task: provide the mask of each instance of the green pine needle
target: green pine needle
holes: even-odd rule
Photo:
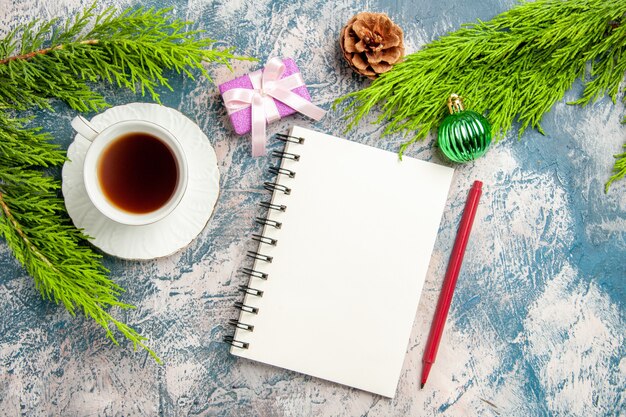
[[[358,122],[377,106],[383,111],[376,123],[387,123],[383,135],[400,132],[413,136],[399,148],[400,157],[409,145],[424,138],[437,127],[446,114],[446,101],[451,93],[457,93],[465,98],[466,107],[487,115],[496,139],[502,139],[512,128],[515,121],[519,122],[521,135],[529,127],[542,131],[540,123],[543,116],[560,100],[578,78],[583,78],[584,90],[582,97],[570,104],[585,105],[606,95],[616,101],[626,69],[626,3],[622,0],[538,0],[534,2],[524,2],[486,22],[479,21],[465,26],[430,43],[421,50],[406,57],[404,61],[374,81],[369,87],[349,94],[337,100],[334,106],[347,101],[346,116],[350,121],[348,129],[354,128]]]
[[[65,161],[65,153],[50,142],[51,136],[35,128],[26,127],[30,120],[13,118],[10,113],[35,107],[52,110],[50,99],[60,99],[77,111],[100,110],[108,105],[103,97],[91,88],[92,82],[106,82],[146,94],[158,102],[157,86],[171,87],[164,74],[167,69],[194,78],[194,72],[209,77],[203,63],[210,62],[228,65],[232,59],[249,59],[233,55],[232,48],[214,49],[215,40],[202,37],[203,31],[187,30],[190,23],[173,17],[169,10],[128,9],[118,14],[112,7],[96,15],[95,4],[63,24],[57,19],[46,22],[34,21],[16,28],[0,41],[0,231],[17,259],[34,278],[36,286],[44,298],[63,304],[72,315],[81,312],[101,325],[110,339],[117,344],[115,329],[133,343],[135,349],[142,347],[159,363],[159,357],[143,342],[147,339],[127,325],[114,318],[107,310],[113,306],[126,309],[135,307],[117,300],[123,289],[111,280],[101,262],[101,256],[84,242],[85,237],[70,222],[59,194],[60,182],[45,172],[44,168],[57,167]]]
[[[608,193],[609,188],[612,183],[613,182],[623,178],[626,176],[626,152],[619,154],[613,156],[616,160],[614,166],[612,170],[613,174],[609,179],[605,185],[605,193]],[[626,145],[623,145],[623,148],[626,149]]]
[[[186,29],[190,22],[172,18],[169,9],[156,10],[128,9],[116,15],[114,7],[96,15],[94,11],[95,4],[61,27],[57,19],[38,25],[36,21],[13,30],[0,43],[0,106],[23,110],[35,106],[51,109],[48,98],[56,98],[64,101],[78,111],[100,110],[108,105],[103,97],[92,90],[87,82],[104,81],[145,94],[149,93],[152,99],[159,102],[159,96],[155,89],[159,85],[172,89],[163,73],[167,70],[173,70],[193,78],[193,70],[210,78],[202,62],[214,62],[229,65],[229,61],[235,59],[249,59],[233,55],[232,48],[214,49],[215,40],[200,37],[204,31]],[[90,30],[85,29],[90,23],[94,23]]]

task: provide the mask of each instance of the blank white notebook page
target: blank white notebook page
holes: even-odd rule
[[[268,218],[281,223],[280,228],[265,226],[262,235],[276,240],[276,246],[260,243],[258,253],[272,257],[272,262],[256,260],[253,269],[267,274],[267,279],[251,278],[249,286],[263,292],[262,296],[246,295],[243,304],[259,309],[256,314],[241,312],[240,322],[254,326],[252,331],[237,329],[234,338],[249,344],[247,349],[231,347],[233,354],[390,397],[395,393],[424,281],[453,175],[453,169],[406,157],[399,161],[397,154],[294,126],[290,135],[304,138],[304,144],[287,143],[285,151],[301,156],[298,161],[283,158],[282,167],[294,171],[295,177],[280,174],[275,181],[291,189],[290,194],[274,191],[272,203],[286,206],[286,211],[268,210]]]

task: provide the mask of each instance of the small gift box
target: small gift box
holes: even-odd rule
[[[282,60],[278,58],[271,58],[264,68],[219,85],[219,89],[223,99],[232,124],[237,134],[242,135],[252,131],[252,156],[264,155],[266,138],[265,130],[267,124],[297,112],[304,114],[316,120],[321,119],[326,111],[312,104],[309,93],[295,62],[289,58]]]

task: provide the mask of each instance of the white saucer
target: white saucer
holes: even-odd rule
[[[140,226],[130,226],[117,223],[104,216],[91,202],[87,195],[83,179],[83,164],[89,141],[77,134],[67,153],[69,161],[64,164],[62,172],[62,190],[67,210],[75,226],[81,229],[89,237],[92,244],[108,254],[126,259],[145,260],[169,255],[185,247],[203,230],[213,211],[219,192],[219,175],[216,154],[207,137],[197,125],[177,110],[156,104],[140,103],[133,103],[111,108],[91,119],[91,123],[97,128],[104,128],[109,125],[124,120],[148,120],[159,124],[174,134],[184,149],[188,162],[189,181],[186,193],[176,209],[165,218],[152,224]]]

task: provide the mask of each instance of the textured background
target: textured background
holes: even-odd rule
[[[625,415],[626,347],[624,334],[626,313],[626,182],[616,183],[608,196],[601,192],[613,162],[610,155],[619,151],[626,137],[626,128],[619,124],[625,107],[603,100],[582,110],[560,103],[544,118],[545,137],[528,131],[519,142],[514,134],[494,146],[479,162],[458,167],[437,241],[395,399],[390,400],[320,380],[233,357],[221,341],[228,318],[236,316],[231,304],[240,298],[235,287],[245,280],[235,272],[244,259],[262,195],[269,158],[251,159],[248,138],[235,138],[214,85],[203,79],[194,82],[173,76],[174,92],[163,91],[163,103],[184,112],[206,132],[218,154],[222,190],[213,216],[205,230],[189,247],[168,258],[149,262],[131,262],[104,258],[115,280],[128,290],[122,299],[139,307],[131,312],[113,312],[145,334],[166,364],[158,366],[142,351],[134,353],[126,341],[116,348],[91,321],[72,317],[62,308],[41,299],[29,278],[0,240],[0,415],[220,415],[453,416]],[[470,20],[487,19],[515,4],[513,0],[334,1],[312,0],[297,4],[287,1],[150,0],[142,5],[173,6],[177,16],[193,19],[211,35],[262,61],[273,56],[292,56],[299,63],[316,104],[328,109],[334,98],[368,84],[342,63],[336,42],[342,24],[359,10],[386,11],[405,29],[408,52]],[[425,390],[417,390],[421,355],[466,193],[473,179],[483,179],[485,190],[437,361]],[[0,34],[35,17],[70,16],[91,1],[73,0],[0,0]],[[67,148],[71,137],[69,121],[75,114],[59,103],[57,114],[37,113],[38,120]],[[271,125],[268,133],[283,132],[292,122],[340,135],[346,123],[333,112],[317,124],[298,116]],[[379,139],[381,127],[364,122],[347,136],[352,140],[395,151],[402,138]],[[218,83],[256,68],[257,64],[236,64],[234,75],[222,67],[209,69]],[[110,87],[99,87],[112,103],[119,104],[145,99]],[[442,163],[428,141],[410,148],[410,156]],[[123,7],[136,2],[109,0],[98,3]],[[575,98],[581,89],[575,87],[565,99]]]

